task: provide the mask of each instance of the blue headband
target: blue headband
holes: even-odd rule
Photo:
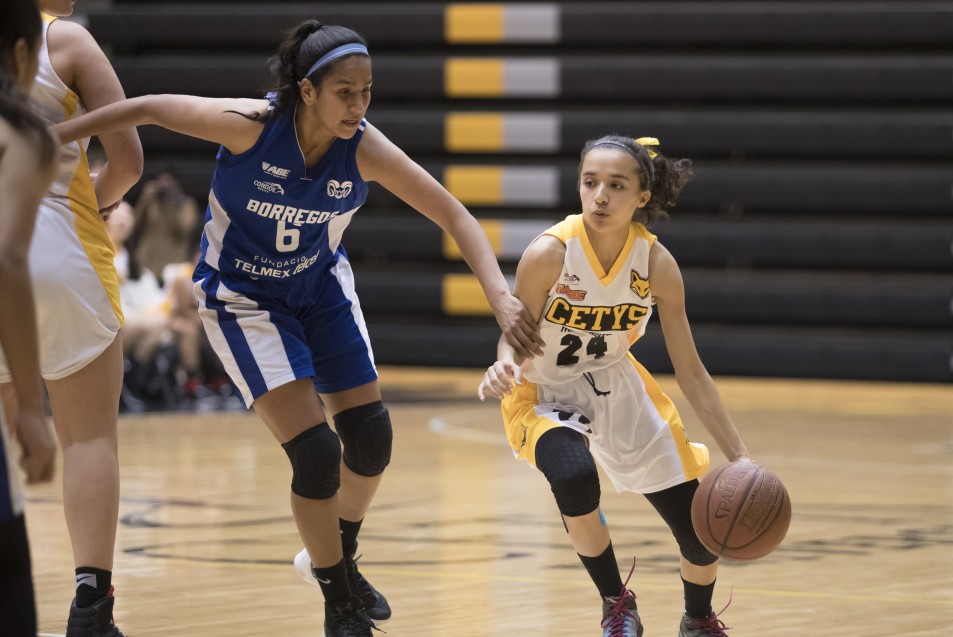
[[[369,55],[367,47],[359,43],[350,43],[338,47],[332,50],[319,59],[307,72],[302,80],[307,78],[320,68],[326,65],[336,59],[346,55],[360,53],[358,54]],[[301,80],[297,84],[301,86]]]

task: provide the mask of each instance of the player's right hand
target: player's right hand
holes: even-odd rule
[[[522,383],[522,370],[514,361],[497,361],[487,369],[483,380],[478,388],[478,397],[483,400],[489,395],[501,400],[506,395],[511,393],[513,383],[518,385]]]
[[[26,474],[26,480],[28,484],[33,484],[51,481],[54,475],[56,451],[56,444],[45,414],[42,410],[34,409],[24,409],[21,404],[15,429],[16,434],[22,449],[20,465]]]

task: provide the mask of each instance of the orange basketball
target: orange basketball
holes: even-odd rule
[[[783,484],[777,476],[757,463],[749,462],[732,462],[710,472],[701,482],[693,498],[691,514],[693,525],[700,540],[712,553],[727,560],[748,561],[763,557],[773,551],[781,543],[789,527],[792,513],[790,498]]]

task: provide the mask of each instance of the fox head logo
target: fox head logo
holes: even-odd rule
[[[353,185],[351,181],[346,181],[340,183],[332,179],[327,182],[327,195],[338,199],[345,198],[351,193]]]
[[[631,272],[630,288],[641,298],[646,298],[650,291],[650,287],[648,279],[643,277],[633,268]]]

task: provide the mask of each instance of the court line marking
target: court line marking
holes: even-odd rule
[[[37,637],[65,637],[65,634],[51,633],[37,633]]]
[[[833,466],[844,469],[867,470],[873,465],[880,471],[891,471],[905,473],[913,472],[946,475],[953,475],[953,465],[926,464],[919,462],[902,463],[898,462],[884,462],[877,460],[852,460],[837,458],[825,458],[767,455],[756,458],[763,463],[774,466],[786,465],[791,466],[829,468]],[[476,430],[465,426],[449,424],[444,416],[438,416],[428,420],[428,428],[435,433],[451,438],[496,446],[509,447],[503,432],[492,433]]]
[[[743,588],[733,587],[734,592],[775,597],[819,599],[864,602],[875,601],[904,604],[919,604],[927,606],[949,606],[951,599],[854,594],[843,594],[822,592],[792,591],[752,588]],[[543,584],[547,586],[553,586],[554,581],[577,588],[591,588],[591,582],[538,577],[494,575],[483,575],[475,573],[453,572],[432,572],[396,569],[367,568],[367,573],[372,573],[405,577],[430,578],[430,579],[443,577],[460,580],[468,580],[490,582],[505,582]],[[640,583],[640,588],[664,591],[683,591],[682,585],[664,585]]]
[[[491,434],[487,432],[476,430],[461,426],[449,424],[441,415],[428,420],[428,428],[434,432],[452,438],[482,443],[497,446],[509,446],[502,431],[498,433]]]

